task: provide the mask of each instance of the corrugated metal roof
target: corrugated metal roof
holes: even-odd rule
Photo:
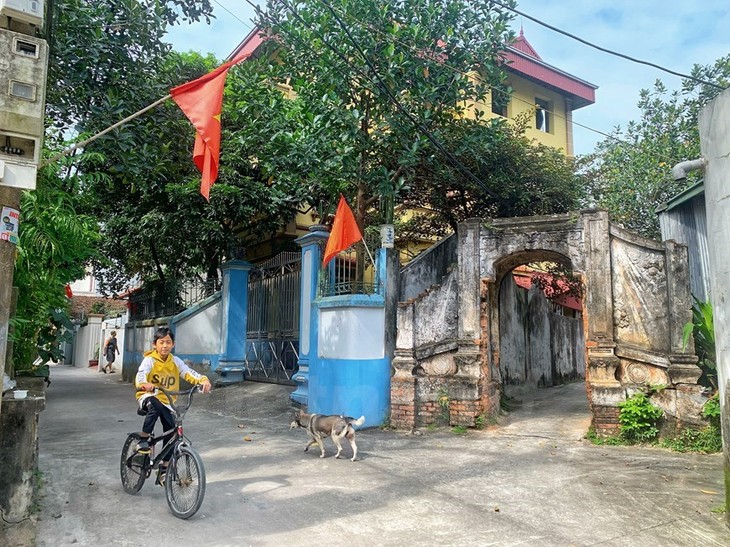
[[[704,180],[700,180],[700,181],[692,185],[679,194],[675,196],[665,203],[659,206],[654,212],[658,213],[669,211],[690,200],[699,195],[704,193]]]

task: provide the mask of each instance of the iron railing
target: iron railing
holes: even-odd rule
[[[359,294],[373,294],[379,291],[375,265],[362,242],[357,242],[347,250],[340,253],[333,259],[334,266],[325,268],[320,271],[319,282],[319,296],[329,296]],[[375,253],[379,247],[380,243],[379,239],[368,240],[368,246],[371,253]]]
[[[149,284],[129,296],[130,320],[134,321],[174,315],[186,309],[212,295],[221,288],[219,279],[213,279],[203,280],[199,278],[194,278],[183,280],[170,280],[164,283]]]

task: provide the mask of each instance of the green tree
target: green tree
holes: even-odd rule
[[[46,99],[47,126],[44,156],[59,150],[70,133],[92,131],[104,123],[100,116],[115,117],[124,111],[119,96],[147,88],[148,78],[154,75],[169,46],[162,41],[167,26],[178,22],[209,17],[211,12],[210,0],[103,0],[92,2],[81,0],[57,0],[49,19],[52,23],[46,37],[50,45],[50,52]],[[59,359],[61,337],[67,324],[65,284],[84,276],[87,263],[98,254],[98,218],[87,216],[89,189],[105,185],[109,180],[103,171],[84,171],[81,166],[100,162],[100,157],[87,149],[84,153],[40,170],[36,190],[23,193],[21,200],[22,218],[14,280],[19,289],[17,309],[13,321],[14,361],[18,370],[29,370],[37,356],[44,362]]]
[[[488,2],[425,0],[406,2],[383,2],[375,0],[289,1],[269,0],[266,12],[259,12],[259,28],[268,28],[275,37],[276,61],[269,64],[271,81],[287,82],[303,106],[300,111],[307,121],[304,130],[275,132],[274,136],[282,150],[296,150],[295,157],[289,164],[304,176],[305,183],[319,187],[314,193],[335,201],[339,191],[355,199],[355,215],[362,228],[366,212],[374,205],[392,203],[404,190],[408,176],[421,156],[428,150],[435,154],[434,146],[421,129],[434,133],[465,113],[471,101],[484,101],[490,87],[503,85],[505,75],[498,62],[502,52],[513,36],[508,27],[511,16],[507,10]],[[303,136],[309,138],[309,152],[302,141]],[[280,170],[269,174],[275,177],[284,176]]]
[[[678,162],[699,157],[700,147],[698,128],[698,116],[702,107],[719,93],[720,89],[685,79],[681,90],[670,92],[662,82],[657,81],[652,90],[641,89],[638,105],[641,111],[641,119],[629,122],[625,130],[617,127],[610,137],[598,143],[594,152],[581,159],[581,166],[589,182],[589,190],[598,205],[608,210],[612,220],[647,237],[659,238],[660,234],[656,208],[698,180],[700,173],[690,174],[687,180],[674,181],[671,176],[671,167]],[[730,55],[719,59],[711,66],[694,65],[691,76],[726,87],[730,84]]]
[[[584,198],[583,181],[575,172],[574,160],[565,156],[561,151],[535,142],[524,136],[525,120],[517,120],[516,125],[494,119],[488,122],[473,120],[456,120],[437,133],[444,145],[478,180],[463,176],[452,164],[431,153],[422,154],[408,181],[409,190],[403,194],[402,205],[416,212],[402,229],[406,236],[422,237],[454,231],[458,223],[468,218],[481,217],[493,218],[562,213],[578,209]]]
[[[269,187],[254,166],[236,166],[236,172],[222,164],[219,182],[212,191],[210,205],[198,193],[200,176],[190,160],[195,131],[174,102],[170,101],[86,146],[93,154],[83,155],[75,165],[86,176],[79,187],[83,210],[99,219],[102,236],[94,265],[103,292],[120,292],[131,279],[164,284],[172,277],[216,277],[221,261],[229,256],[241,230],[273,230],[293,214],[291,206],[282,214],[269,198]],[[219,64],[212,56],[173,53],[163,39],[166,28],[180,20],[196,20],[211,16],[209,0],[138,0],[126,3],[112,0],[90,3],[77,0],[61,0],[53,31],[54,44],[49,79],[48,108],[55,126],[62,130],[54,136],[65,135],[71,129],[82,132],[80,137],[93,134],[165,96],[176,85],[196,78]],[[273,211],[274,222],[266,214]]]
[[[70,326],[65,311],[68,303],[64,289],[65,285],[85,276],[84,266],[95,253],[95,245],[98,239],[98,225],[94,219],[79,213],[77,200],[79,175],[62,168],[61,164],[55,164],[40,171],[35,191],[24,192],[21,199],[22,222],[19,237],[18,253],[14,275],[14,283],[19,289],[13,336],[13,360],[16,371],[30,370],[37,356],[44,363],[58,360],[62,354],[61,344],[66,333],[65,328]]]
[[[136,119],[88,146],[98,154],[78,166],[86,173],[104,173],[104,184],[95,182],[82,188],[86,209],[102,220],[101,257],[95,264],[102,289],[111,292],[120,291],[131,277],[149,284],[166,285],[172,281],[198,277],[215,285],[220,264],[234,255],[242,231],[254,238],[274,231],[293,216],[296,205],[280,197],[280,184],[270,185],[255,164],[240,161],[235,157],[240,151],[231,135],[240,117],[230,116],[232,110],[228,106],[223,115],[225,130],[223,140],[225,144],[218,181],[211,190],[210,203],[199,194],[200,174],[193,165],[191,155],[195,131],[175,103],[168,101],[146,115]],[[125,111],[135,111],[158,98],[176,85],[196,78],[212,69],[218,62],[212,57],[170,52],[149,87],[132,96],[119,96]],[[104,119],[94,119],[98,129],[113,122],[108,113]]]

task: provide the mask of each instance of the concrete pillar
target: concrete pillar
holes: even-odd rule
[[[45,409],[45,398],[41,396],[31,396],[22,400],[15,400],[8,395],[3,401],[3,412],[0,418],[0,453],[4,455],[0,460],[0,507],[5,521],[16,522],[30,517],[35,478],[34,472],[38,467],[38,427],[39,413]]]
[[[249,273],[253,266],[249,262],[242,260],[233,260],[221,265],[223,275],[222,284],[222,298],[221,339],[219,363],[219,368],[226,371],[226,376],[229,378],[240,373],[240,379],[243,379],[246,350],[247,317],[248,301],[248,285]]]
[[[391,379],[391,425],[398,428],[408,429],[415,426],[416,410],[416,378],[413,373],[417,363],[414,356],[414,347],[415,343],[414,334],[414,303],[401,303],[397,311],[397,333],[395,350],[392,365],[394,373]]]
[[[458,284],[459,288],[458,299],[458,340],[477,344],[480,337],[479,282],[479,269],[480,219],[469,219],[458,225]]]
[[[725,90],[701,111],[699,119],[700,136],[702,153],[707,162],[704,179],[708,242],[711,302],[713,307],[716,349],[716,359],[721,407],[721,418],[724,453],[726,495],[726,505],[730,506],[730,300],[730,250],[728,246],[730,239],[730,156],[730,90]],[[730,511],[726,511],[726,517],[730,526]]]
[[[586,316],[584,320],[587,326],[586,347],[586,378],[589,385],[590,400],[593,417],[593,424],[598,435],[615,435],[618,431],[618,403],[626,398],[620,382],[616,378],[616,372],[620,362],[614,352],[615,344],[613,330],[613,300],[610,237],[607,211],[589,210],[583,212],[585,261],[588,284],[586,288],[585,303]]]
[[[0,240],[0,373],[4,373],[6,369],[6,353],[9,331],[9,325],[14,269],[16,253],[16,242]],[[3,206],[18,210],[22,191],[21,189],[7,186],[0,184],[0,211]],[[0,413],[2,409],[1,398],[0,400]]]
[[[329,236],[324,227],[315,225],[309,228],[311,232],[295,240],[301,248],[302,256],[300,312],[300,332],[298,370],[293,379],[298,383],[297,389],[289,396],[293,402],[304,407],[308,406],[308,384],[310,361],[317,358],[318,323],[316,311],[312,304],[317,296],[317,290],[318,276],[322,260],[324,246]]]

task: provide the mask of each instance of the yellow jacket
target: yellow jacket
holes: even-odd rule
[[[135,378],[135,385],[138,389],[140,385],[148,383],[152,384],[156,387],[161,387],[169,391],[178,391],[180,387],[180,376],[193,385],[208,382],[208,378],[198,373],[185,364],[181,359],[170,354],[163,360],[156,350],[152,350],[145,353]],[[146,397],[155,396],[152,392],[137,391],[136,396],[140,404]],[[168,405],[170,401],[163,392],[159,392],[156,396],[162,403]]]

